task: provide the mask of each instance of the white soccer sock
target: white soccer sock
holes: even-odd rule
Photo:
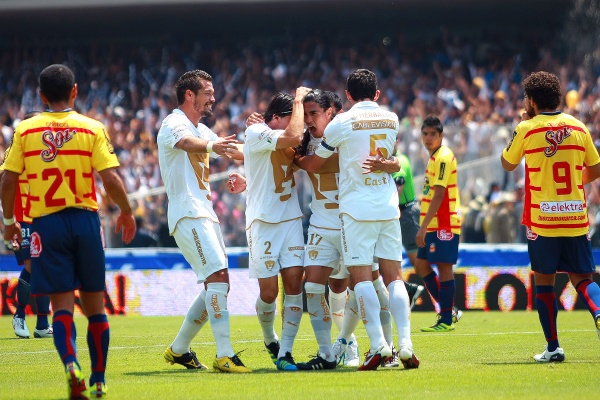
[[[264,343],[268,345],[269,344],[278,341],[278,337],[274,329],[275,314],[276,308],[276,302],[270,303],[266,303],[258,296],[256,303],[256,310],[259,322],[261,326],[263,333]]]
[[[380,306],[375,289],[371,281],[363,281],[356,284],[354,288],[356,295],[357,302],[359,306],[359,312],[370,340],[371,350],[374,350],[385,343],[385,339],[383,333],[379,316]]]
[[[346,305],[344,311],[344,316],[343,320],[342,327],[336,339],[344,338],[348,344],[352,335],[358,325],[360,318],[359,309],[355,293],[355,291],[348,289],[348,295]]]
[[[196,297],[189,306],[186,316],[178,333],[171,345],[172,351],[177,354],[183,354],[190,351],[190,345],[193,339],[208,320],[208,315],[205,303],[206,292],[203,287],[201,291]]]
[[[307,300],[307,306],[310,319],[319,348],[319,353],[328,361],[333,361],[333,356],[331,350],[331,333],[332,323],[330,310],[325,298],[325,285],[311,282],[305,283],[305,289]]]
[[[207,283],[206,305],[214,338],[216,345],[216,356],[219,358],[227,356],[232,357],[234,353],[231,343],[230,336],[230,328],[229,313],[227,309],[227,296],[229,284],[221,282]]]
[[[410,333],[411,329],[410,316],[410,302],[406,288],[403,281],[397,280],[390,283],[388,287],[390,301],[390,311],[395,321],[398,332],[398,348],[402,345],[407,345],[412,349],[412,343]]]
[[[344,315],[344,311],[346,304],[347,294],[347,290],[340,293],[336,293],[330,290],[329,291],[329,303],[332,319],[338,331],[341,331],[343,322]]]
[[[390,312],[390,300],[388,291],[384,284],[383,279],[380,275],[375,281],[374,279],[373,283],[375,290],[376,290],[380,305],[380,320],[382,327],[383,333],[386,341],[391,348],[393,343],[392,328],[392,316]]]
[[[287,295],[286,293],[284,300],[282,318],[282,334],[278,358],[285,356],[286,352],[292,352],[294,341],[298,331],[303,311],[302,294],[292,295]]]

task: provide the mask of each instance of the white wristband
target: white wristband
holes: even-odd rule
[[[213,141],[209,141],[206,146],[206,149],[207,153],[212,153],[213,151],[212,147],[215,142]]]
[[[7,219],[3,217],[3,222],[5,226],[11,225],[15,224],[15,220],[14,215],[12,218],[8,219]]]

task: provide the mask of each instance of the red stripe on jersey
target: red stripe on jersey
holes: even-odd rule
[[[560,146],[559,144],[557,151],[571,150],[575,150],[583,152],[585,152],[585,148],[581,146],[575,145],[565,145],[561,144]],[[547,147],[540,147],[542,148],[538,148],[527,150],[526,149],[525,154],[532,154],[537,153],[544,152]]]
[[[547,224],[531,223],[531,226],[547,229],[568,228],[574,229],[575,228],[583,228],[589,226],[588,222],[584,223],[574,224]]]
[[[94,135],[94,132],[90,130],[78,127],[70,127],[54,128],[46,126],[44,127],[38,127],[26,130],[25,131],[21,133],[21,137],[26,135],[33,134],[50,130],[50,131],[54,132],[61,131],[65,129],[75,130],[78,133],[93,135]]]
[[[70,156],[82,156],[91,157],[92,153],[87,151],[75,150],[66,150],[60,149],[57,151],[57,155]],[[35,150],[37,151],[32,151],[24,153],[24,157],[29,157],[40,156],[40,153],[45,150]]]
[[[529,190],[534,191],[541,191],[541,187],[534,186],[530,186]]]
[[[550,127],[543,127],[535,129],[529,131],[525,134],[524,138],[526,138],[532,135],[540,133],[545,133],[548,131],[561,130],[567,127],[580,132],[585,133],[585,132],[581,127],[577,126],[567,125],[562,125],[564,126]]]
[[[35,179],[37,178],[37,174],[27,174],[27,179],[30,180]]]

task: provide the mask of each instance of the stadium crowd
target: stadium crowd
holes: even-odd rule
[[[412,41],[401,35],[376,42],[365,39],[333,42],[316,35],[284,41],[228,46],[191,39],[157,45],[111,44],[103,47],[96,44],[29,47],[0,52],[0,158],[4,154],[16,126],[26,112],[42,109],[35,78],[50,61],[67,64],[74,70],[79,90],[76,106],[79,112],[104,122],[119,159],[127,191],[135,195],[133,203],[136,216],[143,217],[146,228],[157,237],[159,246],[175,246],[166,226],[166,194],[154,191],[163,185],[157,161],[156,136],[162,120],[177,106],[172,85],[185,70],[200,68],[212,74],[217,100],[214,115],[204,123],[220,136],[235,134],[243,142],[246,118],[254,111],[263,112],[271,96],[278,91],[291,92],[299,85],[333,91],[343,96],[344,77],[356,67],[369,68],[377,74],[382,94],[379,103],[398,114],[401,121],[401,130],[398,140],[399,149],[409,156],[416,176],[423,173],[429,155],[420,142],[420,129],[423,118],[429,114],[438,115],[445,128],[445,140],[461,163],[499,155],[509,140],[524,107],[520,82],[530,71],[545,70],[556,73],[564,84],[565,102],[563,109],[588,125],[596,143],[600,147],[600,66],[593,72],[585,69],[574,59],[560,59],[546,38],[525,33],[527,40],[506,41],[499,35],[479,35],[470,39],[442,28],[438,35],[425,41]],[[524,238],[519,228],[522,192],[521,175],[516,171],[498,184],[473,179],[462,188],[465,211],[463,242],[523,242]],[[243,169],[239,162],[220,158],[211,163],[211,173],[222,173],[223,179],[212,179],[214,208],[220,218],[226,246],[246,246],[244,226],[245,196],[230,195],[225,187],[227,174]],[[97,179],[105,227],[112,226],[117,214]],[[588,198],[592,222],[600,204],[600,190],[592,185]],[[307,216],[310,190],[305,190],[306,181],[301,174],[296,180]],[[122,246],[118,238],[109,234],[114,229],[105,229],[109,247]],[[513,226],[506,235],[489,235],[497,225]]]

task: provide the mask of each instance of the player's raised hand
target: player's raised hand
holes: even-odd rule
[[[237,173],[230,174],[226,185],[229,192],[234,194],[238,194],[246,190],[246,180],[241,174]]]
[[[130,243],[133,239],[135,235],[136,231],[136,226],[135,219],[132,213],[126,214],[121,211],[118,217],[116,222],[115,233],[122,231],[122,241],[126,244]]]
[[[301,86],[296,89],[295,97],[295,101],[296,100],[302,101],[311,90],[313,89]]]
[[[253,112],[246,120],[245,126],[248,127],[254,124],[256,124],[264,122],[264,118],[263,115],[257,112]]]

